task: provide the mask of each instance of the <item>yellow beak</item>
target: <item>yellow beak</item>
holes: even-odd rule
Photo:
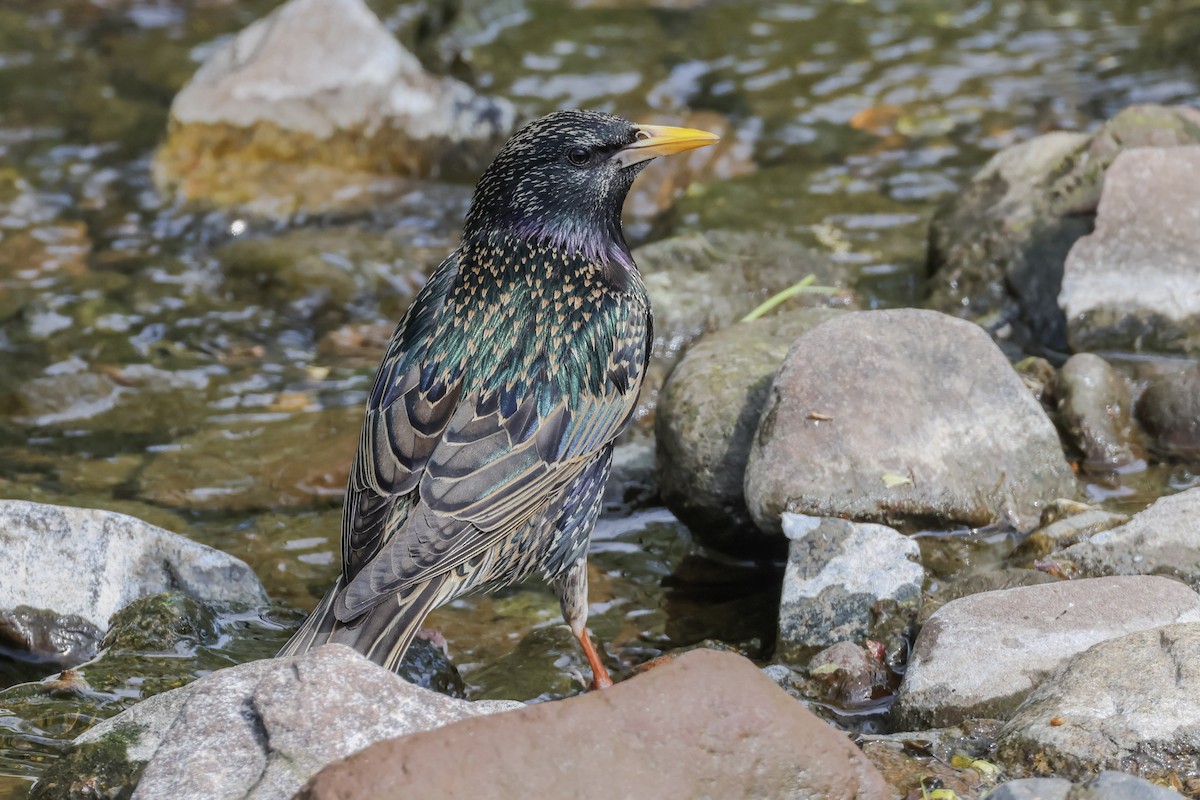
[[[718,135],[701,130],[666,126],[636,124],[637,138],[633,143],[617,151],[613,156],[622,166],[627,167],[660,156],[671,155],[714,144],[720,140]]]

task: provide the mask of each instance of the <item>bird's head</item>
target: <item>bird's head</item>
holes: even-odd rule
[[[718,136],[707,132],[682,128],[636,124],[619,117],[592,111],[572,110],[556,112],[530,123],[511,138],[484,173],[476,187],[467,219],[465,236],[503,232],[540,240],[603,260],[628,254],[620,224],[621,208],[634,179],[651,159],[716,143]]]

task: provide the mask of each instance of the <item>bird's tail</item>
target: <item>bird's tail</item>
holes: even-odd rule
[[[341,622],[334,614],[335,601],[343,586],[340,578],[278,654],[282,656],[299,655],[326,643],[338,643],[348,645],[381,666],[393,671],[399,667],[404,655],[426,617],[439,603],[441,590],[447,576],[436,576],[403,596],[398,594],[374,607],[348,623]]]

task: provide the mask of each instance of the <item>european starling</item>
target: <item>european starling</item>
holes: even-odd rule
[[[341,576],[280,655],[300,653],[325,642],[346,643],[387,668],[395,670],[423,621],[432,609],[466,593],[494,590],[538,574],[556,588],[564,617],[585,651],[598,688],[612,683],[587,633],[587,549],[611,463],[614,439],[629,425],[650,353],[652,322],[648,297],[621,230],[621,207],[635,177],[652,158],[713,144],[718,137],[704,131],[637,124],[606,114],[575,110],[554,113],[528,125],[510,139],[477,183],[459,247],[437,268],[396,329],[370,394],[344,507]]]

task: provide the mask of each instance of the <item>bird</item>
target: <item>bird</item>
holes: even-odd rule
[[[432,274],[394,331],[368,399],[343,509],[340,576],[279,655],[297,655],[324,643],[344,643],[393,672],[431,610],[468,593],[493,591],[538,575],[555,589],[565,619],[589,662],[596,689],[613,684],[587,629],[587,549],[611,466],[614,441],[631,422],[651,351],[653,324],[649,298],[622,231],[621,209],[635,177],[654,158],[714,144],[719,137],[702,130],[641,124],[596,111],[563,110],[533,121],[514,134],[483,173],[474,190],[459,245]]]

